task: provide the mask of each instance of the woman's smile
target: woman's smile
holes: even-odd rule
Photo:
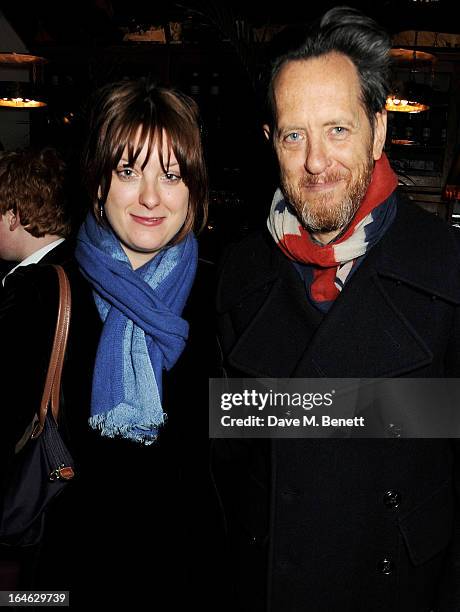
[[[131,213],[130,215],[131,217],[135,222],[145,226],[150,226],[152,227],[160,225],[163,221],[165,217],[150,217],[135,215]]]

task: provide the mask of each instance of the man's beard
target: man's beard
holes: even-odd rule
[[[293,184],[287,180],[286,176],[282,176],[282,187],[285,196],[294,208],[298,216],[305,228],[312,232],[330,232],[345,229],[349,224],[358,210],[365,195],[372,177],[373,167],[373,160],[370,156],[361,168],[355,180],[351,183],[351,175],[350,171],[342,172],[335,171],[319,175],[304,175],[297,184]],[[322,194],[316,194],[308,201],[302,193],[302,188],[317,184],[334,182],[341,180],[347,180],[347,187],[344,196],[340,202],[334,202],[335,189]]]

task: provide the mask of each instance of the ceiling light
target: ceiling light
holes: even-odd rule
[[[393,61],[400,65],[403,68],[410,70],[407,80],[394,81],[391,87],[391,92],[386,101],[385,110],[395,112],[418,113],[429,110],[432,95],[432,91],[430,87],[424,83],[420,83],[416,81],[417,74],[422,72],[421,68],[424,66],[432,66],[437,59],[433,54],[413,49],[396,48],[390,50],[390,55]]]
[[[46,59],[42,57],[29,54],[18,53],[10,52],[0,52],[0,65],[4,65],[20,67],[28,67],[34,65],[46,63]]]
[[[48,106],[42,97],[35,91],[32,83],[26,82],[0,81],[0,107],[19,108],[35,108]]]

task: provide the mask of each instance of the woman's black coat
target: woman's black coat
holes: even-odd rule
[[[31,419],[40,399],[49,358],[56,319],[58,296],[57,276],[50,263],[62,263],[70,279],[72,295],[72,315],[63,376],[61,411],[61,427],[76,462],[76,477],[48,512],[46,533],[40,549],[24,555],[34,577],[24,576],[23,588],[70,589],[72,605],[86,609],[90,602],[121,604],[138,609],[147,602],[163,606],[166,599],[171,609],[208,597],[208,576],[212,563],[196,565],[196,549],[206,551],[216,544],[214,529],[217,525],[210,495],[208,460],[207,404],[208,368],[213,359],[214,344],[211,325],[213,267],[200,261],[196,282],[183,315],[190,322],[190,336],[186,349],[171,372],[165,373],[164,405],[168,418],[156,444],[146,447],[123,440],[104,439],[88,428],[93,368],[102,325],[94,303],[91,289],[79,272],[71,245],[63,243],[48,254],[39,264],[20,268],[7,279],[0,307],[0,324],[3,358],[1,407],[2,413],[1,444],[4,466],[15,444]]]

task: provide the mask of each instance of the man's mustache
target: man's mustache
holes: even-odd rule
[[[300,179],[299,183],[299,187],[302,188],[322,184],[327,184],[336,182],[342,180],[348,180],[348,174],[334,172],[321,175],[306,175]]]

